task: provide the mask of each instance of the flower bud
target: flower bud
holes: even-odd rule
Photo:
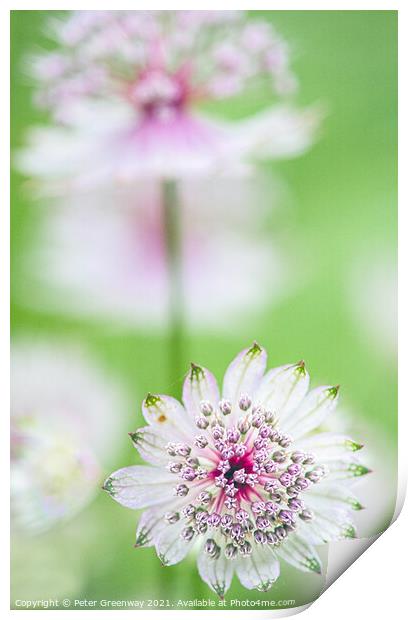
[[[177,445],[176,450],[178,455],[184,457],[188,456],[191,452],[191,447],[186,444],[180,443],[178,444]]]
[[[266,544],[267,542],[267,538],[266,534],[262,531],[260,530],[256,530],[254,533],[254,539],[256,543],[261,544]]]
[[[252,503],[251,508],[253,513],[259,515],[259,514],[263,514],[265,510],[265,502],[261,501],[257,501]]]
[[[212,435],[215,440],[219,440],[223,438],[224,434],[224,428],[218,424],[212,428]]]
[[[219,526],[221,520],[221,516],[217,513],[213,512],[215,513],[210,514],[207,521],[208,526],[213,527],[215,528]]]
[[[297,476],[300,474],[302,470],[300,465],[296,463],[293,463],[287,467],[287,472],[292,476]]]
[[[217,546],[214,540],[212,539],[207,539],[207,540],[204,546],[204,550],[208,555],[213,556],[217,549]]]
[[[240,432],[235,428],[234,428],[227,431],[227,441],[231,443],[236,443],[239,441],[240,437]]]
[[[191,541],[194,536],[194,530],[190,525],[182,530],[181,535],[182,538],[187,541]]]
[[[219,404],[219,408],[223,415],[227,415],[231,414],[232,410],[232,406],[231,402],[225,399],[222,399]]]
[[[181,476],[184,480],[192,482],[196,477],[196,473],[194,469],[190,467],[186,467],[182,470],[181,475]]]
[[[230,543],[226,545],[225,550],[225,555],[227,559],[231,560],[235,558],[236,557],[238,553],[238,549],[234,544]]]
[[[167,466],[167,469],[172,473],[179,473],[181,470],[183,466],[183,464],[178,462],[169,462]]]
[[[246,476],[245,469],[243,468],[234,472],[233,477],[234,481],[235,481],[240,484],[244,484],[246,480]]]
[[[177,522],[180,518],[180,517],[179,513],[175,512],[167,512],[164,517],[166,521],[170,524],[173,524]]]
[[[175,487],[175,492],[177,496],[183,497],[187,495],[189,491],[189,488],[184,484],[180,484]]]
[[[279,477],[279,480],[284,487],[288,487],[290,486],[292,481],[292,477],[286,472]]]
[[[261,530],[266,530],[270,525],[269,519],[265,517],[261,516],[258,516],[256,520],[256,527]]]
[[[295,463],[303,463],[306,457],[304,453],[300,451],[296,451],[292,453],[290,459]]]
[[[273,453],[272,456],[273,461],[277,462],[278,463],[283,463],[286,459],[286,453],[283,451],[278,450]]]
[[[202,430],[206,429],[209,425],[209,424],[208,420],[205,417],[201,416],[197,416],[195,419],[196,426],[200,429]]]
[[[213,408],[212,404],[208,401],[204,401],[206,400],[200,402],[200,412],[201,412],[203,416],[208,417],[213,413]]]
[[[191,517],[195,515],[195,506],[192,504],[186,504],[188,505],[184,506],[181,512],[183,517],[186,518],[187,518]]]
[[[245,523],[249,518],[249,513],[243,509],[239,509],[236,514],[236,518],[238,522],[243,523]]]
[[[211,493],[207,491],[203,491],[197,496],[197,500],[200,504],[204,504],[205,505],[209,503],[211,501],[212,495]]]
[[[174,442],[169,442],[166,446],[166,450],[169,455],[174,457],[175,456],[177,455],[177,444],[173,443]]]
[[[194,445],[195,443],[196,447],[203,449],[208,445],[208,441],[206,437],[202,435],[197,435],[194,440]]]
[[[248,419],[246,418],[244,418],[239,420],[237,425],[238,429],[241,434],[245,434],[249,431],[250,427],[250,423]]]
[[[245,557],[249,556],[252,552],[252,548],[251,544],[247,541],[245,541],[239,548],[239,553]]]
[[[312,511],[308,509],[304,509],[299,515],[300,518],[305,521],[309,521],[313,519],[313,515],[314,516]]]
[[[239,400],[239,404],[238,402],[239,407],[242,411],[246,411],[250,408],[251,404],[251,400],[249,396],[246,394],[242,394]]]

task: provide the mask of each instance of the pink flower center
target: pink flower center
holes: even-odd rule
[[[227,480],[232,480],[234,476],[234,473],[244,469],[245,474],[253,473],[253,461],[249,454],[243,457],[233,457],[230,461],[230,469],[224,474]],[[242,484],[238,482],[237,485],[242,487]]]
[[[168,118],[173,116],[182,110],[189,98],[190,91],[186,77],[185,72],[181,70],[173,74],[161,68],[150,68],[140,74],[135,82],[131,84],[127,94],[130,100],[145,116],[150,117]]]

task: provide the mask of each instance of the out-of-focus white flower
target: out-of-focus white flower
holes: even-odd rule
[[[60,19],[52,19],[48,29],[56,44],[56,50],[32,58],[30,70],[37,84],[37,103],[54,113],[58,125],[33,130],[28,147],[18,156],[20,169],[29,174],[72,181],[76,186],[87,186],[114,178],[122,181],[143,177],[177,178],[226,172],[242,172],[252,161],[262,158],[289,157],[303,153],[313,141],[320,114],[316,109],[299,110],[281,100],[296,90],[296,81],[291,70],[287,43],[278,35],[270,23],[260,19],[248,20],[243,11],[80,11]],[[194,110],[199,104],[251,92],[259,92],[266,85],[270,90],[272,103],[267,110],[238,122],[217,122]]]
[[[322,386],[309,391],[309,377],[303,362],[274,368],[266,373],[266,353],[256,342],[237,356],[226,371],[221,396],[214,376],[208,370],[193,364],[183,386],[183,405],[169,396],[148,394],[142,406],[147,425],[130,435],[133,443],[148,465],[127,467],[114,472],[105,482],[105,490],[119,503],[133,509],[146,509],[139,521],[136,546],[154,545],[162,564],[169,565],[181,562],[196,544],[198,551],[198,569],[201,577],[221,598],[229,588],[235,571],[244,588],[268,591],[279,576],[281,559],[301,570],[320,572],[321,563],[314,545],[356,536],[350,513],[362,507],[350,489],[350,482],[369,472],[354,455],[362,446],[343,434],[318,432],[318,428],[335,407],[338,399],[338,387]]]
[[[168,313],[169,281],[160,197],[157,185],[153,183],[112,192],[83,192],[79,204],[72,198],[57,201],[58,209],[54,206],[46,211],[39,238],[32,250],[26,253],[22,267],[26,276],[18,293],[24,303],[59,311],[154,327],[166,325]],[[264,185],[244,178],[236,183],[235,192],[218,181],[213,192],[200,180],[181,187],[180,213],[182,238],[184,317],[191,326],[224,330],[251,315],[263,304],[275,304],[296,287],[291,266],[283,253],[259,227],[253,217],[254,208],[263,218],[261,201],[270,208],[269,200],[259,196]],[[219,209],[226,189],[229,201],[228,210]]]
[[[116,439],[120,437],[117,426],[122,426],[120,413],[124,410],[122,396],[118,388],[109,381],[105,375],[91,365],[80,352],[70,348],[19,342],[12,347],[11,368],[11,489],[13,523],[19,527],[34,532],[44,531],[59,521],[67,519],[87,504],[97,492],[103,469],[108,466],[117,451]]]
[[[390,254],[379,249],[375,254],[367,252],[354,260],[347,285],[348,291],[349,308],[359,328],[360,332],[369,342],[369,346],[377,348],[382,352],[391,355],[395,355],[397,348],[397,270],[395,260]]]

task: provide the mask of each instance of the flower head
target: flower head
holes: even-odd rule
[[[244,12],[236,11],[76,11],[64,20],[53,19],[50,25],[55,39],[59,46],[55,52],[40,55],[32,59],[32,72],[40,84],[37,99],[38,103],[59,113],[69,104],[88,98],[109,99],[116,98],[125,102],[146,120],[167,120],[189,109],[194,102],[236,95],[265,79],[276,93],[283,94],[296,89],[296,81],[290,69],[288,46],[268,21],[246,21]]]
[[[49,29],[56,43],[56,50],[32,57],[30,70],[38,87],[36,97],[37,104],[50,110],[63,127],[53,127],[33,132],[30,147],[19,155],[20,167],[29,174],[69,176],[71,165],[76,173],[75,183],[101,183],[111,176],[122,181],[142,176],[165,177],[180,177],[224,171],[241,171],[251,158],[290,156],[300,153],[309,146],[317,123],[315,110],[298,111],[286,105],[275,107],[239,123],[217,123],[194,111],[200,104],[267,87],[268,99],[281,99],[296,90],[296,81],[291,71],[288,46],[267,20],[248,20],[243,11],[78,11],[61,20],[53,19]]]
[[[112,435],[121,432],[115,426],[118,409],[122,409],[123,404],[121,395],[116,386],[111,382],[75,349],[29,342],[24,343],[13,344],[11,362],[11,505],[14,525],[25,530],[36,533],[43,531],[75,514],[93,499],[98,488],[101,472],[112,460]]]
[[[22,257],[23,283],[18,292],[23,302],[37,308],[51,307],[53,311],[83,315],[147,327],[166,326],[168,319],[169,279],[160,198],[157,183],[114,192],[86,192],[81,197],[80,209],[72,198],[58,201],[58,208],[47,208],[37,244]],[[288,259],[263,231],[258,231],[254,212],[262,210],[262,198],[256,199],[266,185],[246,178],[235,182],[233,195],[234,209],[226,211],[220,208],[230,191],[219,180],[210,192],[201,181],[183,185],[181,192],[180,219],[183,231],[182,248],[182,274],[186,321],[193,326],[224,330],[256,311],[264,303],[275,304],[295,287]],[[253,198],[256,203],[248,210],[248,204]]]
[[[215,378],[206,368],[192,364],[183,387],[183,405],[168,396],[149,394],[143,402],[143,413],[148,425],[130,435],[140,454],[150,465],[127,467],[112,474],[105,483],[105,488],[116,501],[132,509],[146,508],[139,521],[135,546],[154,545],[162,564],[169,565],[181,561],[195,545],[198,550],[197,564],[200,575],[219,596],[224,596],[235,572],[244,587],[267,591],[279,576],[281,558],[303,571],[320,572],[321,563],[314,545],[355,536],[350,512],[362,508],[348,488],[350,481],[369,472],[353,454],[363,446],[341,434],[315,432],[337,403],[339,386],[323,386],[309,391],[309,376],[303,362],[274,368],[265,374],[266,352],[255,343],[236,357],[225,373],[221,397]]]

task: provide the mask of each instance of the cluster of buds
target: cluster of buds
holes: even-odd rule
[[[298,519],[309,522],[314,516],[306,506],[301,494],[324,477],[327,469],[322,465],[316,465],[314,455],[290,449],[292,438],[278,430],[278,415],[254,403],[248,394],[242,394],[237,402],[237,413],[229,400],[223,398],[216,408],[206,399],[199,403],[200,414],[194,421],[202,433],[195,436],[193,446],[183,443],[167,443],[167,452],[172,459],[166,468],[182,480],[173,489],[178,498],[188,496],[189,502],[178,512],[169,512],[165,518],[171,524],[183,519],[186,524],[181,533],[183,540],[190,541],[196,536],[209,536],[204,547],[206,553],[216,559],[222,550],[228,559],[251,554],[254,544],[279,546],[296,528]]]
[[[120,97],[143,113],[161,118],[176,112],[195,100],[218,99],[236,95],[251,86],[255,87],[264,80],[279,97],[293,92],[297,85],[290,66],[290,56],[287,44],[268,21],[259,19],[247,21],[244,11],[76,11],[63,20],[54,19],[48,30],[54,36],[56,47],[55,51],[33,57],[31,64],[31,72],[41,86],[36,98],[39,105],[54,109],[66,102],[76,102],[87,98]]]

